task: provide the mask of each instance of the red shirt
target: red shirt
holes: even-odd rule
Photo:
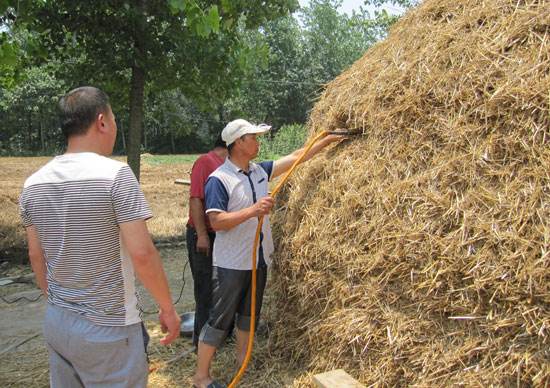
[[[208,176],[221,165],[224,163],[224,159],[218,156],[214,151],[211,151],[206,154],[200,156],[193,165],[191,173],[190,198],[197,198],[201,199],[204,209],[204,189]],[[189,215],[188,226],[195,227],[192,218],[190,208],[189,211]],[[208,218],[205,214],[205,221],[208,231],[213,231],[211,227]]]

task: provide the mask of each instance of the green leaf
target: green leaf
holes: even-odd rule
[[[230,0],[221,0],[221,4],[222,10],[223,11],[227,13],[229,13],[231,10],[231,4]]]
[[[219,32],[220,23],[220,19],[217,5],[213,5],[209,10],[208,16],[207,17],[207,21],[209,25],[211,30],[215,33]]]
[[[194,24],[195,28],[195,31],[197,35],[204,38],[207,37],[210,33],[210,27],[205,17],[200,17],[198,18],[197,18]]]
[[[7,9],[9,5],[9,1],[7,0],[0,0],[0,14],[3,14]]]
[[[17,50],[14,44],[6,42],[4,42],[0,47],[0,64],[10,66],[15,66],[17,63]]]
[[[230,30],[233,25],[234,21],[234,19],[232,18],[225,18],[223,21],[223,23],[224,29],[229,30]]]
[[[168,0],[168,3],[172,13],[176,14],[176,13],[185,11],[186,8],[184,0]]]

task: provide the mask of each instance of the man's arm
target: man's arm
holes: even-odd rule
[[[197,241],[196,248],[198,252],[205,252],[208,256],[210,248],[210,241],[206,224],[203,201],[199,198],[191,197],[189,201],[190,211],[194,226],[197,233]]]
[[[34,225],[26,227],[26,232],[28,244],[28,251],[29,257],[31,264],[32,269],[36,277],[36,281],[44,296],[48,296],[47,287],[46,266],[45,259],[38,233]]]
[[[180,327],[180,319],[174,308],[167,280],[160,257],[150,237],[145,220],[136,220],[119,224],[123,243],[129,254],[132,260],[137,277],[151,294],[159,306],[159,318],[163,332],[168,331],[168,335],[161,339],[161,343],[165,345],[169,344],[179,335]]]
[[[272,179],[282,174],[288,170],[300,156],[304,150],[305,146],[292,153],[277,160],[273,164],[273,169],[271,179]],[[304,162],[310,159],[328,145],[334,142],[342,140],[344,137],[341,135],[329,135],[316,142],[301,161]]]
[[[211,169],[208,165],[206,155],[203,155],[197,159],[193,165],[190,178],[191,179],[189,191],[189,200],[190,216],[197,234],[196,249],[197,252],[204,252],[208,257],[210,249],[210,240],[206,224],[206,217],[204,211],[205,211],[203,202],[205,195],[204,191],[206,182],[211,171]]]
[[[228,230],[251,218],[263,216],[269,213],[274,204],[274,199],[271,197],[262,197],[254,205],[235,212],[227,212],[211,211],[208,215],[212,228],[217,231],[220,230]]]

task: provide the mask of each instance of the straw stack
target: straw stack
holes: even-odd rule
[[[436,386],[455,384],[469,386],[548,386],[550,379],[550,1],[469,0],[428,0],[405,15],[392,29],[387,39],[370,49],[362,58],[329,85],[310,117],[311,132],[340,127],[363,127],[364,135],[340,145],[302,167],[290,181],[273,219],[277,243],[274,280],[278,303],[270,319],[277,322],[270,344],[272,350],[286,353],[310,373],[341,367],[366,384]]]

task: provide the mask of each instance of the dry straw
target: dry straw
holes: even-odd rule
[[[549,386],[550,374],[550,3],[546,1],[472,0],[427,0],[396,23],[386,40],[373,47],[347,71],[330,83],[311,115],[311,133],[344,126],[364,128],[364,137],[333,148],[327,155],[304,166],[290,182],[274,218],[278,244],[275,280],[277,305],[271,318],[278,321],[269,348],[286,354],[312,372],[343,367],[364,383],[385,386],[437,386],[458,384],[468,386]]]

